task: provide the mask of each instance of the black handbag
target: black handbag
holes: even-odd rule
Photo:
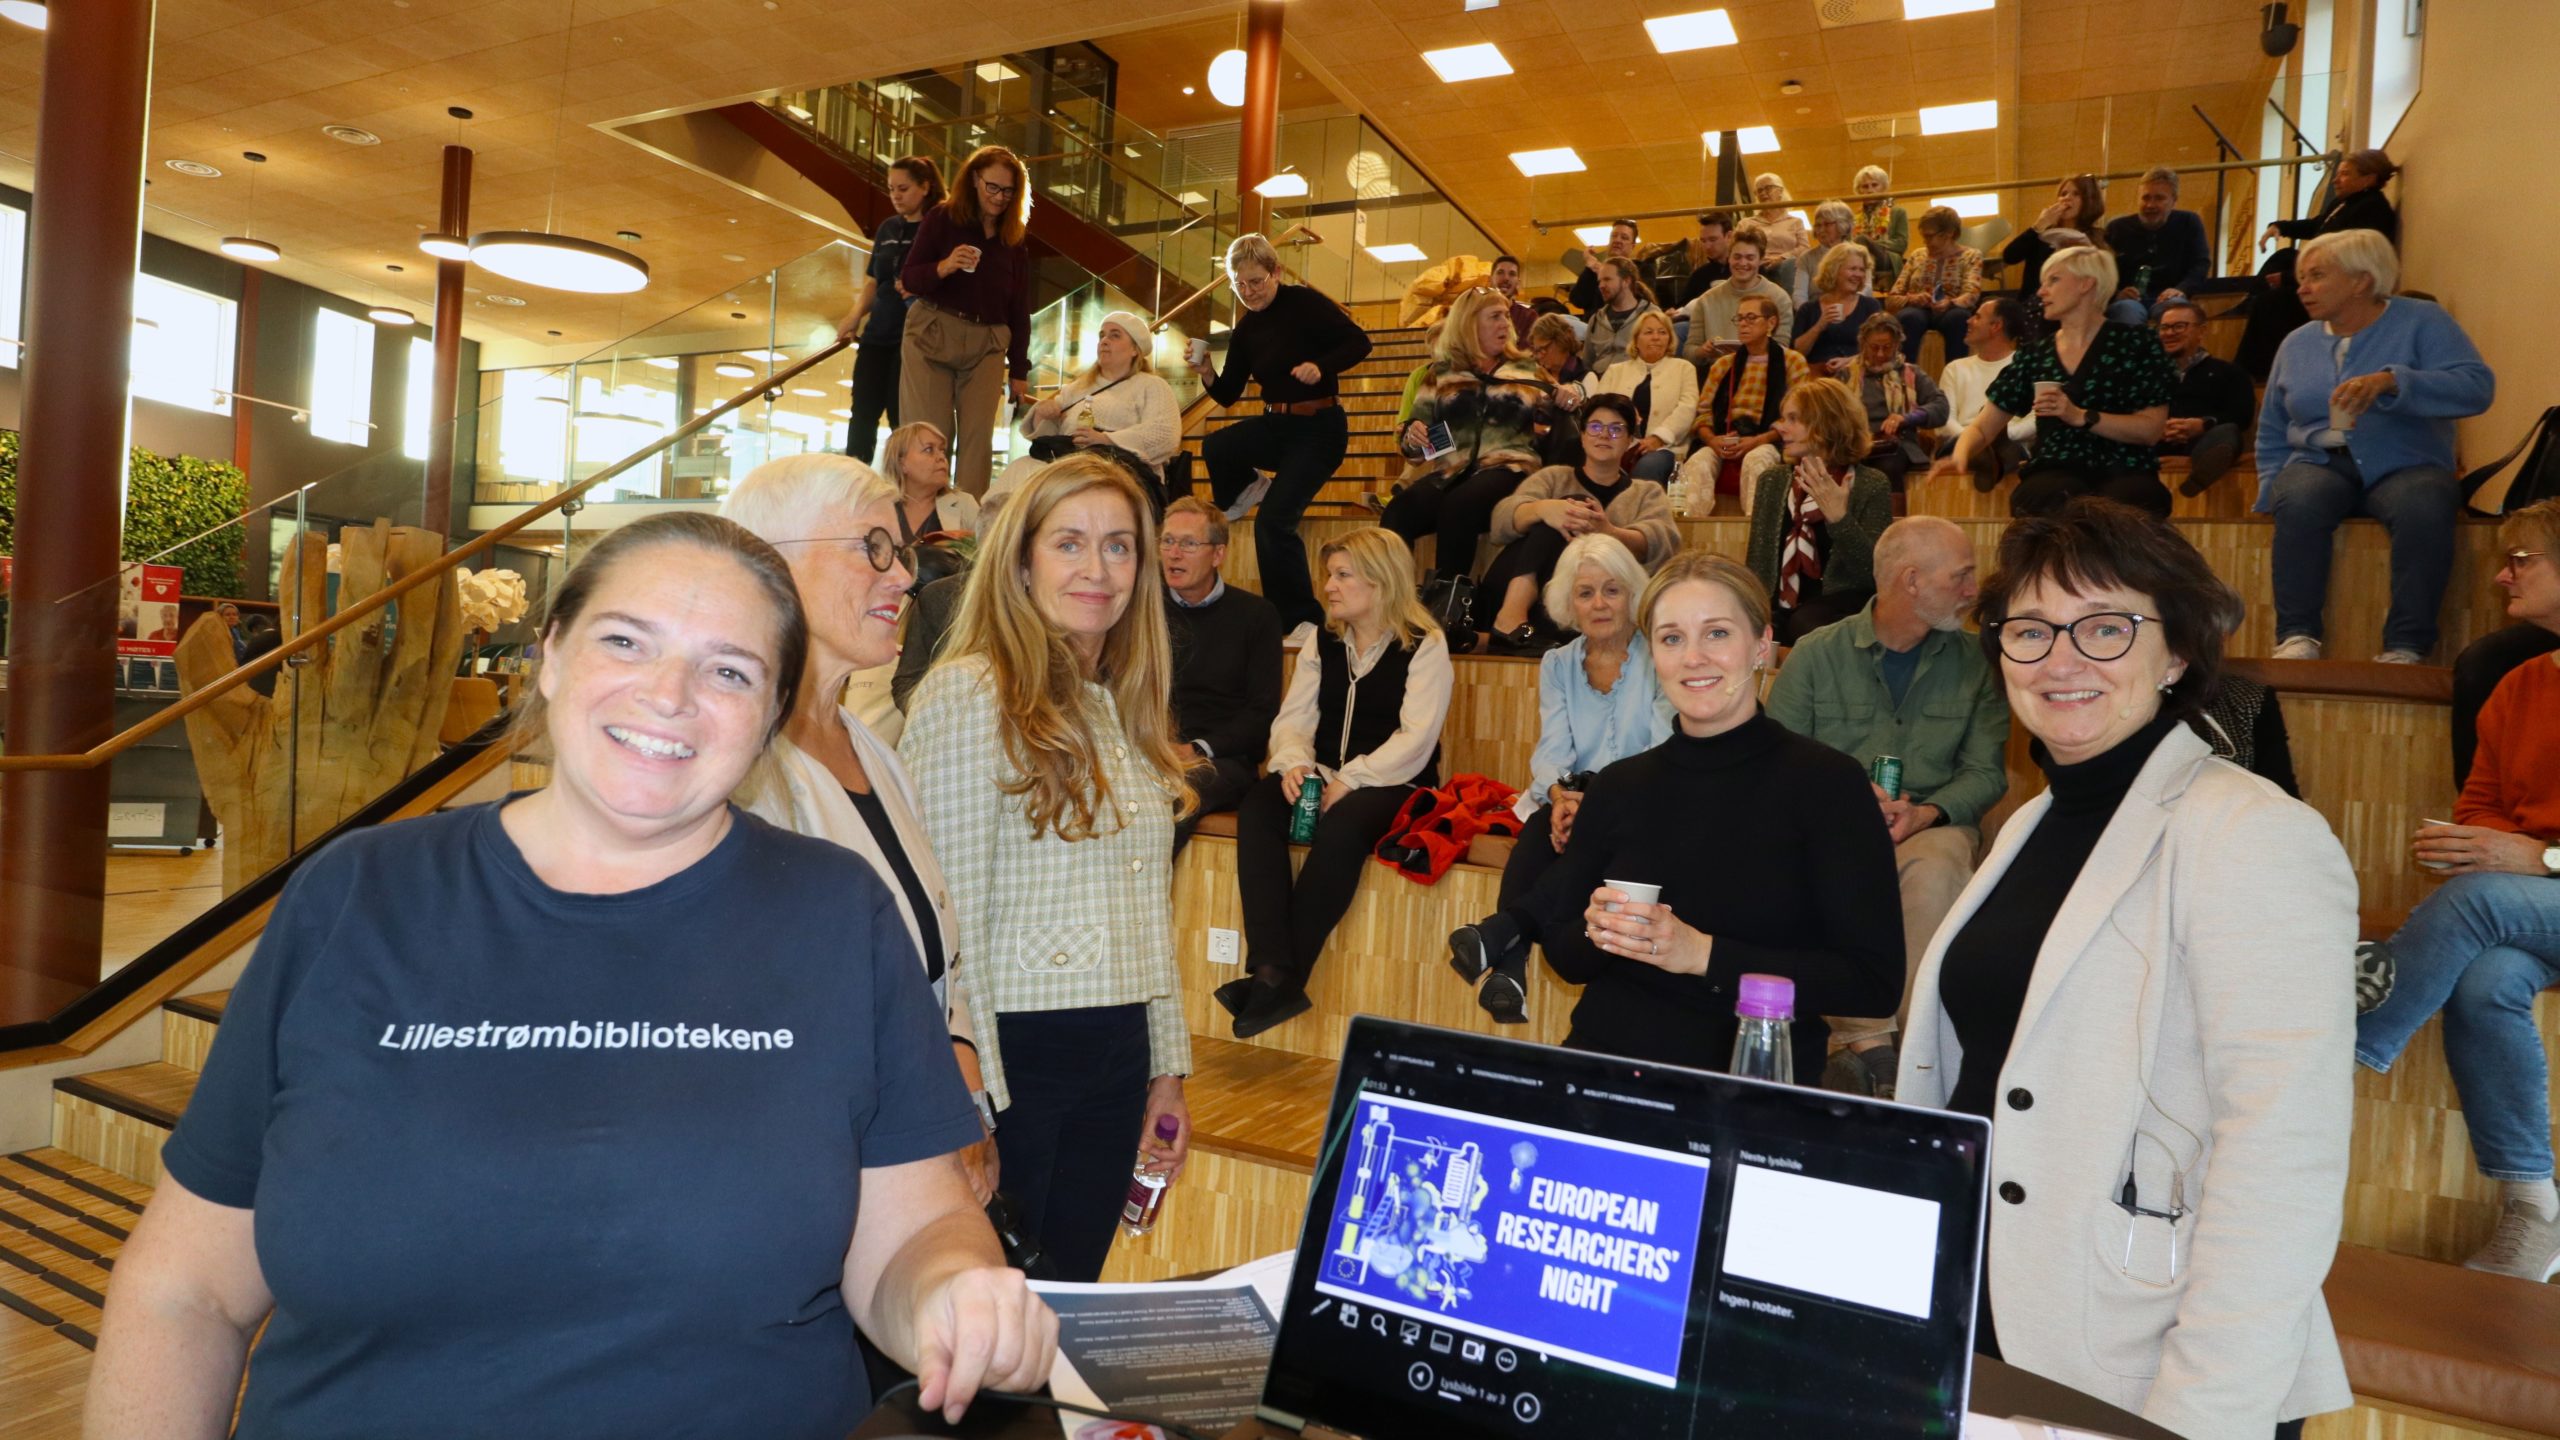
[[[1028,452],[1031,458],[1044,462],[1054,462],[1076,453],[1077,449],[1071,438],[1065,435],[1045,435],[1032,438]]]
[[[2463,475],[2458,484],[2466,508],[2471,508],[2472,497],[2497,475],[2524,455],[2523,465],[2505,492],[2499,513],[2510,513],[2543,499],[2560,498],[2560,405],[2547,408],[2528,428],[2523,438],[2504,456]]]

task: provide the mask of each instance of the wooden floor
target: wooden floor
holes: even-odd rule
[[[12,1440],[70,1440],[78,1435],[100,1300],[115,1260],[147,1196],[146,1189],[58,1150],[46,1148],[0,1158],[0,1430]]]

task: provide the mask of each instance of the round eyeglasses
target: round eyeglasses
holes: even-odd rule
[[[2158,618],[2123,612],[2096,612],[2064,625],[2035,618],[2013,618],[1994,623],[2001,654],[2014,663],[2029,664],[2042,661],[2053,651],[2059,635],[2067,634],[2080,655],[2094,662],[2114,661],[2128,654],[2136,642],[2141,623],[2160,623]]]
[[[1584,426],[1585,433],[1592,436],[1604,438],[1621,438],[1629,433],[1629,427],[1622,423],[1606,421],[1592,421]]]
[[[839,536],[809,537],[771,542],[775,544],[855,543],[875,570],[884,574],[894,567],[903,566],[911,575],[916,567],[913,546],[900,545],[885,527],[875,527],[862,536]]]

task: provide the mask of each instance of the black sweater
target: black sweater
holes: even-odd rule
[[[1166,604],[1172,651],[1172,705],[1179,742],[1204,741],[1215,758],[1237,760],[1250,769],[1261,766],[1270,733],[1283,699],[1283,626],[1277,610],[1262,596],[1230,586],[1204,607],[1190,608],[1168,594]]]
[[[1258,384],[1265,402],[1287,403],[1337,395],[1337,376],[1364,361],[1371,349],[1371,338],[1344,309],[1322,293],[1302,285],[1281,284],[1270,303],[1259,311],[1245,311],[1231,332],[1227,360],[1206,389],[1221,406],[1231,406],[1242,398],[1248,378]],[[1298,380],[1290,373],[1297,365],[1313,361],[1322,373],[1313,385]]]
[[[1826,1014],[1891,1015],[1902,999],[1904,947],[1893,846],[1864,772],[1856,760],[1758,716],[1723,734],[1699,740],[1676,730],[1663,744],[1605,768],[1590,785],[1566,849],[1522,904],[1539,927],[1549,963],[1562,978],[1584,986],[1568,1045],[1723,1072],[1731,1059],[1738,977],[1746,973],[1779,974],[1796,982],[1795,1069],[1800,1083],[1814,1084],[1826,1060]],[[1684,977],[1602,951],[1586,940],[1583,914],[1593,890],[1610,879],[1655,883],[1678,919],[1713,938],[1707,974]]]
[[[2239,426],[2244,432],[2254,431],[2257,405],[2255,387],[2247,374],[2239,365],[2208,354],[2200,356],[2178,373],[2169,411],[2171,418],[2206,420],[2208,428],[2224,424]],[[2164,447],[2162,453],[2176,453]]]

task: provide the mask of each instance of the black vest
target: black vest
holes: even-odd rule
[[[1787,388],[1788,374],[1782,347],[1773,340],[1767,353],[1765,390],[1761,416],[1747,417],[1752,423],[1747,433],[1759,433],[1772,427],[1780,414]],[[1723,382],[1708,398],[1711,433],[1721,435],[1734,433],[1739,429],[1730,410],[1749,356],[1737,352]]]
[[[1328,629],[1319,628],[1316,641],[1321,668],[1314,750],[1319,764],[1336,771],[1346,762],[1373,752],[1397,732],[1413,650],[1390,641],[1373,668],[1354,685],[1348,646]],[[1436,787],[1439,751],[1437,745],[1411,784]],[[1345,710],[1350,716],[1346,739]]]

